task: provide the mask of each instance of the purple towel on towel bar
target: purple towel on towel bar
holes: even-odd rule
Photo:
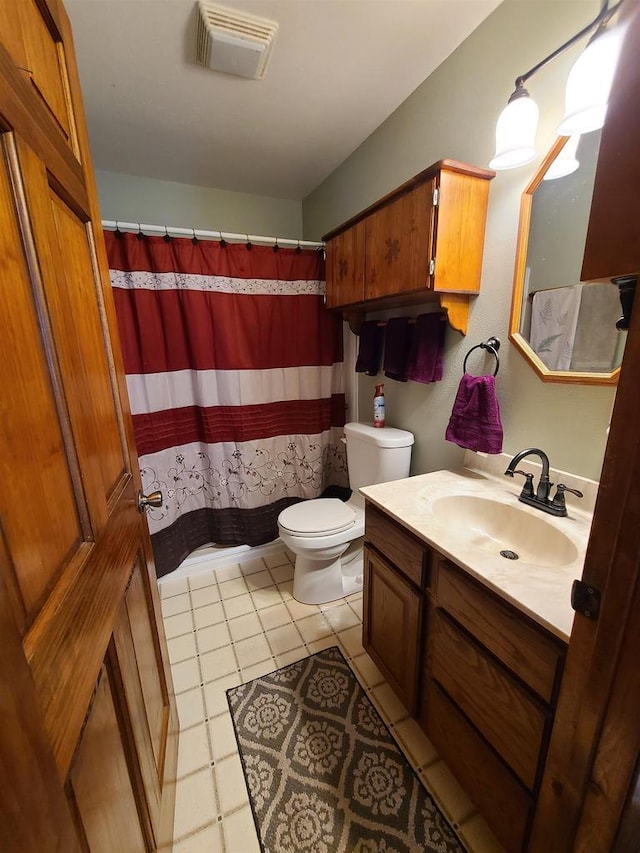
[[[502,451],[503,432],[495,386],[495,379],[493,375],[483,376],[474,376],[465,373],[461,379],[446,432],[446,439],[464,448],[496,455]]]
[[[408,316],[388,319],[385,331],[385,344],[383,368],[385,376],[396,381],[407,382],[408,359],[413,339],[412,330]]]
[[[381,360],[384,328],[378,325],[378,321],[377,320],[366,321],[360,326],[358,355],[355,370],[373,376],[378,375]]]
[[[440,312],[422,314],[417,317],[414,331],[412,347],[409,356],[407,372],[407,379],[417,382],[429,383],[441,381],[443,373],[443,352],[446,329],[446,325]]]

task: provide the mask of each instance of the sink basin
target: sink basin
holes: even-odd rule
[[[502,550],[517,554],[519,559],[543,567],[560,567],[571,563],[578,557],[578,550],[569,537],[547,521],[542,513],[538,516],[517,506],[474,495],[452,495],[435,499],[431,510],[438,521],[448,526],[459,541],[463,541],[471,548],[477,548],[494,553],[497,558]]]

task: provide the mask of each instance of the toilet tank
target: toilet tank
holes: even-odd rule
[[[346,441],[348,470],[350,486],[353,491],[365,486],[404,478],[409,476],[411,453],[414,437],[412,433],[408,431],[389,427],[375,428],[370,424],[354,423],[347,423],[344,427]]]

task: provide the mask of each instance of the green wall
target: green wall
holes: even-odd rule
[[[192,228],[298,239],[302,237],[302,207],[300,201],[268,197],[117,173],[100,170],[96,170],[101,216],[105,219]]]
[[[387,424],[412,430],[416,437],[412,469],[413,474],[461,464],[463,451],[444,440],[444,433],[469,347],[495,334],[502,340],[497,384],[504,428],[504,451],[513,453],[529,445],[544,448],[555,467],[599,480],[614,392],[611,388],[543,383],[507,339],[520,194],[553,141],[563,110],[564,85],[570,67],[582,47],[577,47],[564,54],[532,78],[527,87],[541,109],[538,136],[539,159],[531,165],[498,174],[491,184],[481,292],[472,303],[468,336],[447,330],[444,380],[434,385],[385,381]],[[513,89],[514,80],[592,19],[599,9],[599,2],[576,0],[549,2],[505,0],[421,86],[333,173],[302,203],[305,239],[316,239],[438,159],[450,158],[485,166],[493,155],[495,122]],[[359,420],[371,419],[375,377],[359,377]],[[468,366],[473,373],[491,365],[480,357]],[[420,312],[396,310],[382,317]]]

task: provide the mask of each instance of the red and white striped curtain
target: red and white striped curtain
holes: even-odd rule
[[[158,576],[171,571],[194,549],[205,543],[258,545],[276,538],[278,512],[297,500],[317,497],[330,485],[346,486],[346,462],[341,437],[345,408],[341,322],[323,307],[324,263],[320,252],[198,241],[105,233],[144,492],[160,489],[165,497],[161,508],[150,510],[148,516]]]

